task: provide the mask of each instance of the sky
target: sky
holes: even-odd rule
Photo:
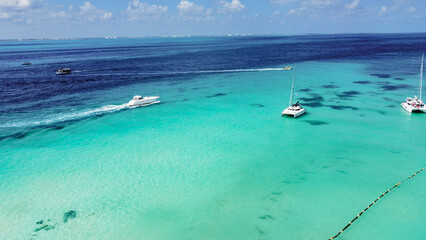
[[[0,39],[37,38],[68,38],[91,37],[131,37],[185,35],[265,34],[289,35],[313,33],[386,33],[409,32],[426,32],[426,0],[119,0],[0,0]]]

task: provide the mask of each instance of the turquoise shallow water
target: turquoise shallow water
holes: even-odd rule
[[[297,64],[296,86],[299,100],[307,105],[308,114],[296,119],[279,117],[288,102],[292,73],[274,70],[280,66],[271,66],[263,71],[230,71],[172,81],[139,83],[91,92],[91,101],[74,109],[78,114],[108,105],[121,106],[137,93],[160,94],[163,103],[146,107],[130,109],[115,107],[101,117],[84,118],[64,128],[35,130],[25,138],[0,141],[0,213],[1,239],[327,239],[333,236],[364,208],[383,192],[425,165],[425,114],[409,115],[401,109],[400,102],[410,93],[408,89],[400,91],[383,91],[383,78],[369,75],[371,66],[360,62],[305,61]],[[426,233],[424,228],[425,218],[426,175],[422,173],[391,192],[341,235],[343,239],[421,239]],[[39,220],[48,221],[55,229],[35,232]],[[62,215],[69,210],[77,211],[76,218],[64,224]],[[416,82],[416,75],[400,75],[407,82]],[[385,79],[396,84],[401,80]],[[368,84],[353,83],[367,80]]]

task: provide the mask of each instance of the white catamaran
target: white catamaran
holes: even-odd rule
[[[402,107],[407,111],[410,113],[415,112],[422,112],[426,113],[426,107],[423,101],[422,100],[422,91],[423,71],[423,65],[424,55],[423,53],[422,57],[420,73],[420,79],[418,96],[420,97],[414,96],[414,98],[408,97],[407,97],[405,102],[401,103]]]
[[[299,101],[297,101],[294,105],[293,102],[294,89],[295,75],[295,71],[292,67],[286,67],[282,69],[285,70],[291,70],[293,69],[293,78],[291,92],[290,96],[289,107],[288,107],[282,112],[281,116],[292,116],[295,118],[300,116],[307,112],[307,110],[303,108]]]

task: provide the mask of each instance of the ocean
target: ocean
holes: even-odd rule
[[[426,51],[426,34],[352,34],[281,36],[238,36],[226,37],[142,38],[0,41],[0,239],[230,239],[328,239],[337,233],[362,210],[389,188],[425,166],[426,114],[407,114],[399,104],[418,91],[421,54]],[[425,222],[426,173],[422,172],[390,192],[340,235],[339,239],[422,239],[426,235]],[[288,106],[293,72],[281,70],[286,66],[294,67],[296,99],[309,111],[299,118],[281,117],[281,111]],[[126,104],[135,95],[158,95],[162,103],[130,109]],[[55,70],[67,66],[73,70],[71,75],[56,76]],[[27,61],[33,65],[22,66]]]

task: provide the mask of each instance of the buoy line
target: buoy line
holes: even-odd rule
[[[336,238],[344,231],[355,221],[380,199],[388,193],[395,188],[399,186],[407,180],[412,178],[425,169],[426,169],[426,167],[424,167],[413,174],[407,178],[400,182],[396,184],[391,188],[382,194],[369,205],[354,218],[339,232],[334,236],[328,239],[331,240]]]

